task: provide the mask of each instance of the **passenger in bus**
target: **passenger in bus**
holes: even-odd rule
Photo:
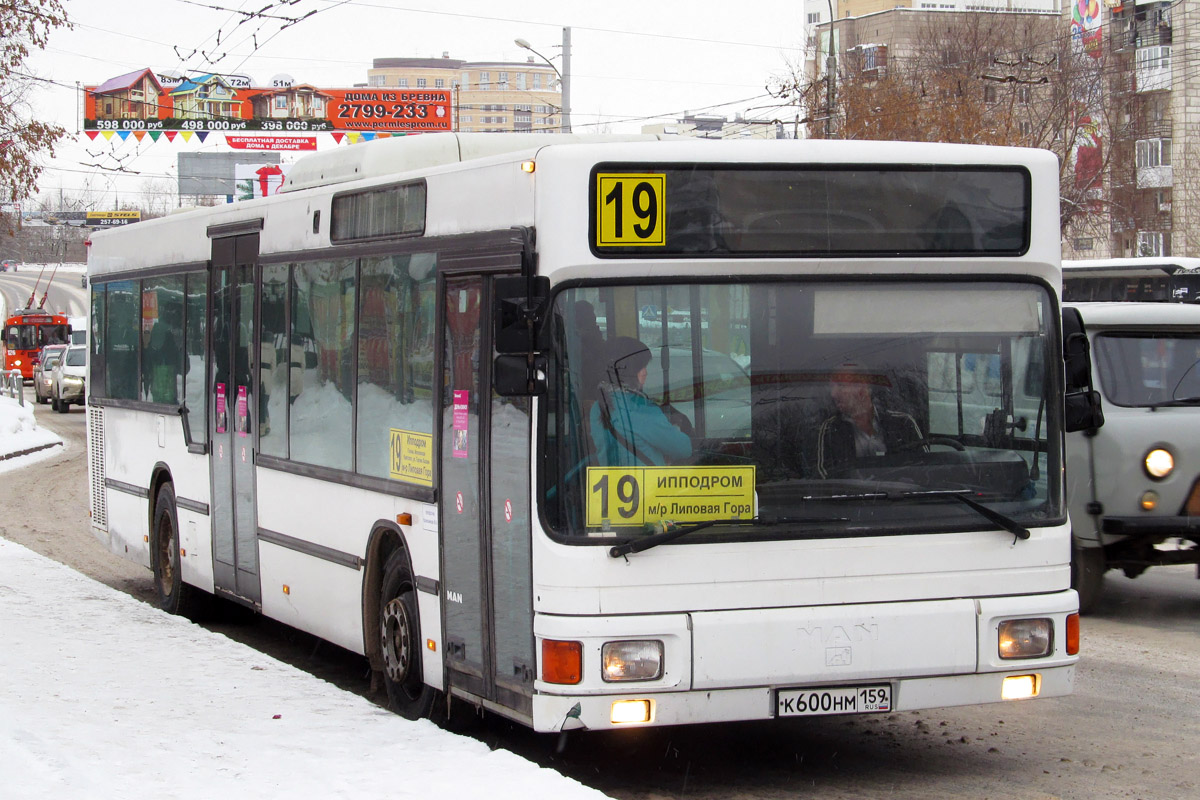
[[[691,436],[683,430],[691,425],[677,410],[662,408],[643,392],[651,355],[649,348],[639,340],[629,337],[617,337],[608,344],[607,376],[600,384],[599,396],[590,413],[590,428],[599,466],[661,466],[671,462],[678,462],[692,456]]]
[[[819,428],[815,468],[821,476],[827,478],[852,465],[859,459],[875,457],[920,446],[924,437],[916,420],[905,412],[884,408],[881,396],[875,389],[888,385],[884,376],[867,372],[852,364],[844,364],[830,377],[830,393],[836,412],[825,419]]]

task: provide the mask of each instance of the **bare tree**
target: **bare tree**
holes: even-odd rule
[[[893,42],[880,42],[853,18],[836,22],[839,40],[834,108],[828,108],[826,77],[795,73],[779,87],[779,94],[796,96],[807,109],[812,136],[824,138],[826,127],[820,122],[828,116],[830,134],[836,138],[944,142],[1035,147],[1051,150],[1060,158],[1061,230],[1075,230],[1096,224],[1105,227],[1103,181],[1111,151],[1100,146],[1102,139],[1096,120],[1104,115],[1104,58],[1076,52],[1066,26],[1057,15],[962,12],[897,13]]]
[[[55,143],[65,132],[61,127],[34,119],[29,100],[30,91],[37,79],[27,69],[25,62],[31,51],[44,47],[51,32],[57,28],[70,25],[60,0],[5,0],[0,6],[0,188],[5,202],[20,202],[33,192],[42,169],[41,156],[53,156]]]

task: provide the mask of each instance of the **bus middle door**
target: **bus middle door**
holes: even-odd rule
[[[253,378],[255,363],[252,346],[256,340],[254,264],[258,256],[259,236],[255,233],[213,239],[211,386],[211,458],[214,583],[217,592],[231,595],[242,602],[261,603],[255,504],[255,474],[257,423]]]
[[[530,398],[504,398],[491,391],[491,366],[494,354],[491,305],[492,279],[489,275],[450,273],[443,280],[443,379],[440,511],[442,534],[442,582],[448,689],[457,688],[525,718],[532,715],[531,701],[535,664],[532,623],[530,485]]]

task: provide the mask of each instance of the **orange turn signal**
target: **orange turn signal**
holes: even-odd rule
[[[582,643],[575,641],[563,641],[542,639],[542,678],[546,683],[563,684],[579,684],[582,677]]]
[[[1072,613],[1066,619],[1066,651],[1068,655],[1077,655],[1080,650],[1080,615],[1077,613]]]

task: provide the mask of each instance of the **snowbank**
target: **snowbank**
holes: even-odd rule
[[[30,403],[20,405],[16,399],[0,394],[0,473],[21,467],[54,454],[62,443],[62,439],[56,434],[37,425],[34,413],[34,406]]]
[[[410,722],[308,674],[180,618],[170,616],[13,543],[0,539],[0,750],[0,764],[4,764],[4,797],[163,797],[196,799],[286,797],[290,800],[377,797],[412,798],[600,798],[605,795],[515,755],[442,730],[427,722]]]

